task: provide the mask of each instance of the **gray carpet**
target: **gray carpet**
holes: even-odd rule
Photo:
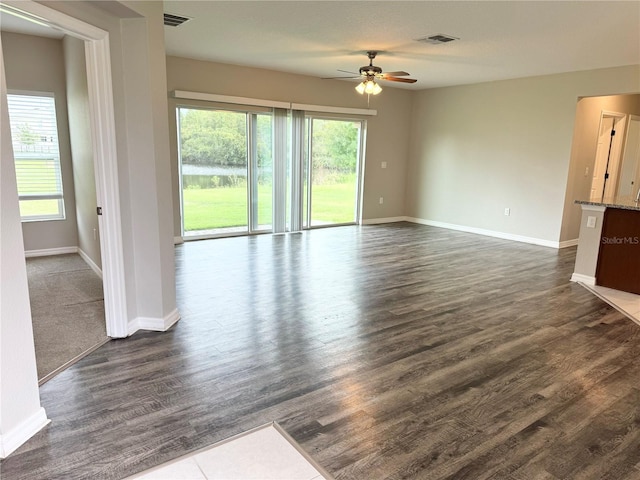
[[[41,381],[64,365],[107,340],[105,323],[102,281],[77,253],[76,254],[28,258],[26,262],[31,305],[38,377]]]

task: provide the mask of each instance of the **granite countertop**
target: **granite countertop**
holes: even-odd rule
[[[622,197],[605,198],[600,202],[596,202],[588,200],[576,200],[575,204],[588,205],[601,206],[609,208],[614,208],[640,211],[640,202],[637,202],[635,197],[631,196],[620,196]]]

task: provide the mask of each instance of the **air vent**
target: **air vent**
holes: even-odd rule
[[[190,18],[173,14],[165,13],[164,14],[164,25],[167,26],[176,27],[181,25],[190,20]]]
[[[416,41],[424,43],[433,44],[442,44],[451,42],[460,39],[449,35],[441,34],[438,34],[416,39]]]

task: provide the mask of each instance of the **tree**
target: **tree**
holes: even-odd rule
[[[246,162],[246,115],[238,112],[189,109],[180,109],[180,124],[181,154],[183,163],[206,165],[243,166]]]
[[[357,162],[358,146],[358,138],[359,124],[355,122],[330,120],[316,119],[313,122],[313,156],[312,158],[314,169],[331,169],[336,170],[342,173],[347,173],[355,171]]]
[[[186,164],[238,167],[245,167],[247,160],[247,114],[233,111],[189,109],[184,108],[180,110],[180,133],[182,162]],[[355,171],[358,158],[359,122],[322,119],[313,119],[313,168],[317,171],[321,170],[326,173],[347,174]],[[258,114],[256,135],[258,168],[264,170],[265,178],[270,175],[272,164],[272,129],[271,116],[266,114]]]
[[[33,145],[37,143],[41,136],[32,130],[28,123],[18,125],[18,139],[21,144],[26,145]]]

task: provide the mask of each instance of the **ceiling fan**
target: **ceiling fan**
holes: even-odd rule
[[[333,77],[328,77],[333,79],[344,78],[363,78],[363,81],[355,89],[361,94],[371,94],[376,95],[382,91],[382,88],[376,83],[376,79],[381,80],[408,83],[414,83],[418,80],[409,78],[399,78],[408,76],[409,73],[402,71],[388,72],[384,72],[380,67],[373,65],[373,61],[378,53],[377,51],[366,51],[369,61],[369,65],[361,66],[358,73],[342,70],[338,71],[350,74],[353,76]]]

